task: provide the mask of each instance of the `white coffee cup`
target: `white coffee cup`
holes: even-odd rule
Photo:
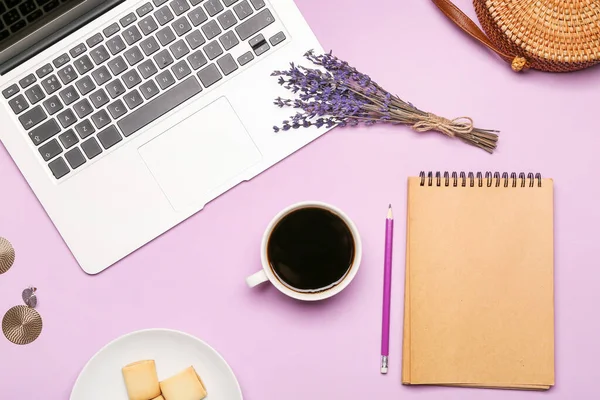
[[[346,288],[354,278],[359,268],[362,256],[362,246],[359,233],[353,221],[342,211],[336,207],[326,203],[315,201],[307,201],[294,204],[286,208],[280,212],[272,219],[263,235],[261,246],[261,255],[262,269],[249,277],[245,280],[249,287],[254,287],[269,280],[280,292],[299,300],[311,301],[322,300],[334,296]],[[331,286],[322,289],[311,291],[301,291],[290,286],[279,278],[272,268],[268,259],[268,250],[269,240],[274,229],[279,223],[284,218],[291,213],[303,208],[322,208],[332,213],[341,219],[346,225],[350,231],[354,242],[354,256],[351,264],[343,278]]]

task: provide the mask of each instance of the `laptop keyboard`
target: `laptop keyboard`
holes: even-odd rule
[[[282,31],[267,39],[260,32],[276,20],[263,0],[153,0],[90,36],[86,40],[2,91],[10,106],[55,178],[60,179],[82,166],[160,117],[250,62],[287,38]],[[227,52],[247,40],[251,50],[236,58]]]
[[[40,19],[46,13],[48,13],[58,7],[60,4],[59,0],[6,0],[0,2],[0,42],[9,37],[10,35],[20,31],[28,25]],[[64,3],[66,0],[62,0]]]

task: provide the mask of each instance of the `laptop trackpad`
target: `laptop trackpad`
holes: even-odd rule
[[[193,205],[203,205],[211,199],[211,192],[237,177],[245,170],[261,160],[262,156],[226,98],[222,97],[179,123],[139,148],[139,152],[153,175],[175,209],[180,210]]]

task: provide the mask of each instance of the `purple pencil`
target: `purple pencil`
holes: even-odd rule
[[[381,373],[386,374],[388,370],[389,342],[390,311],[391,289],[392,260],[393,238],[393,230],[394,224],[391,205],[390,203],[388,210],[386,221],[385,250],[384,269],[383,297],[382,318],[382,330],[381,353]]]

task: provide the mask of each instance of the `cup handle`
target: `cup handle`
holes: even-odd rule
[[[246,278],[246,282],[249,287],[251,288],[256,286],[267,281],[268,279],[267,275],[263,269],[261,269],[261,270],[250,276]]]

